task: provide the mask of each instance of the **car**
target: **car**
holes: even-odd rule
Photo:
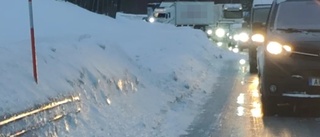
[[[244,51],[243,50],[248,48],[249,47],[245,47],[244,44],[240,44],[243,43],[248,43],[250,38],[249,35],[250,34],[248,30],[244,28],[240,28],[242,29],[236,31],[232,33],[232,45],[236,45],[234,46],[237,47],[240,51]]]
[[[260,24],[264,25],[267,20],[267,16],[268,17],[271,5],[271,3],[269,4],[257,4],[252,7],[251,14],[251,37],[250,46],[248,47],[249,63],[249,69],[250,73],[255,73],[258,71],[257,68],[257,48],[263,41],[264,43],[264,39],[260,33],[261,33],[259,29],[259,24]]]
[[[247,32],[250,38],[246,41],[240,41],[239,46],[242,49],[248,49],[249,61],[249,72],[252,73],[257,73],[257,47],[263,43],[264,41],[264,39],[259,29],[261,24],[265,24],[267,20],[271,6],[272,2],[272,0],[266,0],[262,1],[258,0],[254,0],[253,3],[250,16],[249,23],[249,31]]]
[[[267,20],[266,25],[260,24],[260,30],[263,30],[264,34],[264,41],[262,45],[258,47],[257,55],[258,67],[258,74],[260,82],[260,88],[262,108],[263,113],[267,116],[276,114],[280,106],[287,104],[291,106],[308,106],[320,103],[320,17],[320,4],[314,0],[275,0],[271,6],[270,13]]]

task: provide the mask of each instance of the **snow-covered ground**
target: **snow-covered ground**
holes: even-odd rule
[[[123,16],[113,19],[103,15],[95,14],[70,3],[52,0],[33,0],[33,6],[38,64],[39,84],[35,83],[33,78],[29,26],[28,0],[2,0],[0,6],[0,77],[0,117],[26,110],[40,104],[45,103],[71,95],[79,95],[81,100],[81,112],[73,116],[74,123],[64,122],[64,126],[58,125],[61,130],[40,130],[41,134],[48,135],[53,134],[59,136],[103,136],[122,137],[126,136],[135,137],[168,136],[172,137],[183,134],[199,111],[200,107],[209,96],[222,64],[225,60],[245,58],[245,56],[220,49],[206,38],[205,34],[201,31],[185,27],[177,28],[171,25],[159,24],[152,24],[139,20],[128,19]]]

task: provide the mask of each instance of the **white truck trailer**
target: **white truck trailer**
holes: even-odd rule
[[[200,28],[204,30],[206,26],[211,25],[216,23],[216,21],[214,17],[214,2],[184,1],[177,1],[175,2],[162,2],[159,7],[154,10],[153,17],[155,22],[165,23],[170,24],[172,24],[176,26],[192,26],[196,28]]]

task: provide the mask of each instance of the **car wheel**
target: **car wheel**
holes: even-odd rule
[[[257,67],[257,63],[252,61],[250,61],[249,64],[249,72],[252,73],[257,73],[258,71]]]
[[[256,73],[258,72],[257,65],[257,49],[255,48],[251,48],[253,47],[249,48],[249,72],[252,73]]]
[[[273,97],[262,96],[261,98],[262,106],[262,111],[265,117],[266,116],[271,116],[275,115],[278,111],[278,107],[276,101]]]

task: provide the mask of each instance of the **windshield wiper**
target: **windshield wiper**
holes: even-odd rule
[[[284,31],[289,33],[298,32],[302,32],[306,30],[292,28],[277,28],[277,30]]]
[[[277,30],[284,31],[289,33],[300,32],[320,32],[320,29],[303,29],[289,28],[277,28]]]

